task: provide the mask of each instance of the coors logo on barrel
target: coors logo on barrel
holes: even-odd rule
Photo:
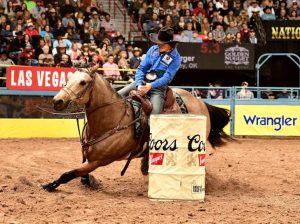
[[[150,153],[150,164],[153,165],[162,165],[163,163],[164,157],[164,153]]]

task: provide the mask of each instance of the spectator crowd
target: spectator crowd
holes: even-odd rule
[[[104,10],[103,1],[93,0],[0,0],[0,65],[9,65],[13,64],[55,67],[89,67],[97,64],[101,67],[106,68],[104,75],[111,77],[115,80],[129,80],[133,75],[131,71],[115,71],[110,69],[119,68],[125,69],[138,67],[143,53],[141,49],[127,42],[122,34],[116,29],[116,25],[110,14]],[[129,14],[143,27],[143,34],[146,36],[153,32],[157,32],[160,27],[167,26],[174,28],[176,35],[175,39],[179,41],[199,43],[204,42],[237,43],[248,43],[257,44],[265,42],[261,20],[299,20],[300,10],[300,0],[263,0],[259,2],[255,0],[143,0],[125,0]],[[0,67],[0,76],[4,74],[4,69]]]
[[[146,35],[152,32],[156,32],[161,26],[169,26],[174,28],[177,40],[183,42],[210,42],[231,43],[235,42],[240,43],[265,44],[265,36],[262,24],[262,20],[277,20],[281,21],[290,20],[300,20],[300,0],[206,0],[133,0],[131,1],[127,0],[129,7],[129,12],[142,26]]]
[[[129,71],[119,71],[109,70],[112,68],[132,69],[137,68],[141,60],[142,50],[127,43],[124,36],[116,30],[115,22],[111,18],[110,14],[105,11],[101,1],[93,0],[89,1],[85,0],[56,0],[52,1],[30,0],[0,0],[0,66],[0,76],[4,76],[6,68],[2,65],[24,65],[54,67],[89,67],[98,64],[100,67],[109,68],[104,74],[111,77],[115,80],[127,80],[131,78],[133,73]],[[3,79],[0,85],[3,85]]]

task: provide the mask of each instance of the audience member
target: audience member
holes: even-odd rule
[[[229,13],[225,15],[224,18],[224,22],[228,28],[229,24],[230,26],[230,22],[232,22],[236,23],[236,15],[235,17],[234,12],[231,8],[228,12]]]
[[[115,24],[111,19],[110,16],[111,15],[107,13],[104,18],[105,19],[101,21],[101,27],[104,27],[107,32],[114,32],[116,31]]]
[[[115,63],[114,62],[114,57],[112,54],[108,56],[107,62],[103,64],[104,71],[103,73],[104,77],[105,77],[112,81],[121,80],[122,80],[122,78],[120,74],[119,70],[115,70],[113,69],[118,69],[118,65]]]
[[[30,37],[34,36],[38,36],[39,35],[39,31],[35,28],[32,22],[31,22],[27,24],[27,28],[25,30],[25,34],[29,35]]]
[[[4,49],[0,49],[0,64],[7,65],[13,65],[15,64],[9,57],[8,59],[8,54],[6,50]],[[5,77],[6,75],[6,69],[4,67],[0,67],[0,77]],[[5,82],[0,79],[1,83],[0,81],[0,87],[5,86]]]
[[[226,35],[225,34],[224,29],[223,31],[223,27],[219,22],[218,24],[217,22],[216,27],[212,32],[213,36],[213,40],[214,39],[218,42],[222,42]]]
[[[253,92],[248,89],[249,84],[247,83],[249,82],[244,81],[244,83],[243,81],[241,85],[241,89],[237,94],[237,99],[253,99],[254,97],[254,96]]]
[[[213,86],[210,82],[209,86],[208,95],[207,93],[208,97],[208,98],[217,99],[224,99],[225,97],[225,90],[221,88],[219,87],[221,87],[221,83],[220,81],[216,81],[215,85]]]
[[[68,68],[72,67],[72,63],[70,59],[70,56],[66,54],[61,54],[61,58],[60,62],[55,66],[58,67],[63,67]]]
[[[261,17],[263,21],[264,20],[268,21],[275,20],[276,20],[275,14],[272,13],[272,8],[268,6],[266,6],[263,10],[264,12]]]
[[[253,44],[257,44],[258,42],[255,31],[254,30],[250,30],[249,36],[247,42]]]
[[[249,7],[248,6],[247,11],[249,18],[252,17],[253,12],[258,12],[260,16],[263,14],[263,11],[260,7],[257,1],[258,0],[252,0]]]
[[[141,61],[142,50],[140,48],[136,47],[133,50],[133,54],[134,54],[132,58],[130,60],[130,68],[132,69],[136,69],[139,65]]]
[[[41,5],[43,5],[43,1],[41,0],[36,0],[36,6],[33,7],[30,11],[33,18],[37,20],[41,19],[41,14],[46,12],[46,9]]]
[[[25,49],[23,49],[19,56],[20,60],[20,64],[23,65],[37,65],[38,63],[38,62],[35,58],[35,51],[30,43],[27,43],[25,47]]]
[[[184,31],[181,29],[178,30],[178,36],[177,34],[174,38],[175,41],[182,42],[188,42],[190,41],[188,37],[186,36]]]
[[[289,93],[287,89],[283,89],[282,92],[278,93],[276,98],[279,99],[287,99],[292,98],[290,91]]]
[[[200,37],[198,32],[196,31],[198,30],[194,30],[192,34],[192,36],[189,40],[189,42],[194,43],[202,43],[203,41],[201,37]]]
[[[234,37],[235,35],[230,33],[226,33],[226,35],[222,42],[223,43],[233,43]]]
[[[240,31],[238,27],[237,26],[236,22],[235,21],[231,21],[230,20],[229,25],[226,30],[226,34],[228,34],[228,33],[234,36]]]
[[[280,9],[278,18],[276,19],[279,21],[286,21],[290,19],[288,19],[287,10],[282,8],[283,9]]]
[[[157,32],[157,31],[161,26],[161,24],[158,18],[158,14],[154,13],[153,12],[151,19],[147,21],[147,22],[143,24],[143,27],[144,31],[146,34],[147,36],[150,33]]]
[[[247,23],[243,23],[242,26],[242,27],[239,33],[240,33],[241,37],[241,42],[246,42],[249,38],[250,29],[249,28]]]
[[[112,47],[114,50],[117,46],[118,47],[121,49],[119,50],[126,51],[125,40],[125,38],[121,35],[120,35],[115,38],[117,41],[114,41],[112,45]]]
[[[203,2],[201,1],[200,0],[197,4],[197,6],[193,11],[193,15],[196,16],[200,13],[199,12],[201,12],[201,14],[205,16],[206,18],[207,14],[207,13],[203,6]]]
[[[290,14],[290,16],[288,16],[288,19],[291,20],[300,20],[300,16],[298,15],[296,10],[292,10]]]
[[[43,52],[43,53],[38,56],[38,61],[40,66],[48,67],[52,67],[54,64],[54,58],[52,54],[50,53],[50,49],[48,45],[46,45],[42,48]]]
[[[289,12],[289,15],[292,16],[292,12],[295,12],[296,15],[298,15],[299,18],[300,12],[300,0],[297,0],[297,2],[295,1],[293,2],[291,7],[288,8]],[[298,16],[294,16],[296,17]]]

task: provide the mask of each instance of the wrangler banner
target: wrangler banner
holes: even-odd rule
[[[178,50],[180,53],[182,61],[181,64],[181,69],[190,69],[213,70],[254,70],[254,44],[231,44],[209,43],[196,44],[190,43],[180,43],[178,46]]]
[[[265,21],[264,24],[266,32],[267,37],[267,41],[300,41],[300,22],[298,21]]]
[[[66,84],[68,75],[71,73],[75,72],[75,68],[62,68],[48,67],[16,66],[9,66],[7,69],[7,88],[10,90],[21,90],[44,91],[54,91],[59,90]]]
[[[300,136],[300,106],[288,105],[237,105],[235,108],[235,135],[275,136]]]

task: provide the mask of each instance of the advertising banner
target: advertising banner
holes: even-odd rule
[[[230,44],[208,43],[197,44],[189,43],[180,43],[178,46],[178,51],[180,52],[182,61],[181,65],[181,69],[191,69],[214,70],[254,70],[254,44]]]
[[[300,41],[300,25],[299,21],[265,21],[264,24],[266,32],[267,37],[267,41]]]
[[[300,136],[300,106],[292,105],[237,105],[235,108],[235,135],[245,135],[268,136]]]
[[[66,84],[68,75],[76,71],[74,68],[66,68],[44,67],[20,66],[9,66],[7,69],[7,88],[10,90],[21,90],[44,91],[55,91],[59,90]]]
[[[149,184],[148,195],[150,199],[165,200],[196,200],[203,201],[205,194],[205,167],[206,145],[206,116],[174,114],[175,115],[152,115],[150,118],[150,125],[149,160]]]

